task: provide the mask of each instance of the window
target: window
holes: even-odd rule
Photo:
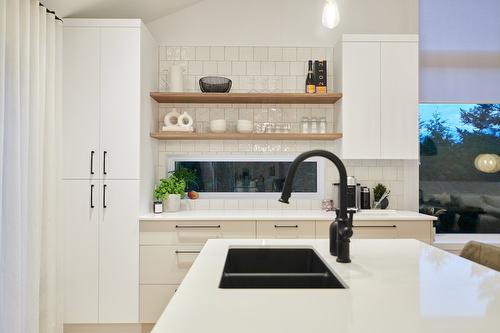
[[[237,197],[270,198],[277,197],[282,190],[287,173],[293,157],[236,156],[231,155],[226,157],[210,156],[190,157],[184,156],[171,157],[168,161],[168,167],[170,171],[185,168],[191,170],[196,170],[196,179],[187,189],[198,191],[202,198],[232,198]],[[298,169],[294,180],[293,189],[295,198],[320,198],[323,194],[323,160],[310,159],[302,163]]]
[[[441,233],[500,233],[500,170],[486,169],[477,164],[478,160],[488,154],[488,158],[494,166],[495,155],[498,168],[500,149],[500,104],[420,104],[420,212],[436,214],[439,219],[436,224],[436,232]]]

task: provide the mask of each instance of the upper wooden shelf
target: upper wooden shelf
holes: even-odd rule
[[[295,93],[189,93],[185,92],[181,93],[165,92],[151,92],[149,95],[159,103],[177,103],[230,104],[334,104],[342,97],[342,93],[315,94]]]
[[[161,140],[291,140],[295,141],[304,140],[336,140],[342,138],[342,133],[330,133],[320,134],[316,133],[312,134],[292,133],[250,133],[246,134],[240,133],[201,133],[179,132],[158,132],[149,134],[151,137]]]

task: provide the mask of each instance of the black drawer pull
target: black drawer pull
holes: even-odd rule
[[[353,228],[397,228],[397,226],[396,225],[380,226],[372,226],[360,225],[358,226],[354,225]]]
[[[298,225],[274,225],[274,228],[298,228]]]
[[[180,229],[207,229],[205,228],[214,229],[218,229],[222,226],[218,225],[176,225],[175,228]]]
[[[200,250],[175,250],[175,253],[178,254],[199,254],[200,252]]]

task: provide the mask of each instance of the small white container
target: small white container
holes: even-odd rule
[[[227,127],[226,120],[224,119],[216,119],[218,120],[214,120],[210,121],[210,128],[211,132],[218,133],[223,133],[225,132]]]
[[[181,200],[181,198],[179,194],[169,194],[165,202],[165,205],[164,205],[167,212],[176,212],[180,210]]]
[[[240,133],[252,133],[253,131],[253,122],[249,120],[238,120],[237,123],[237,131]]]

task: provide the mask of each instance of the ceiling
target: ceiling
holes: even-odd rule
[[[54,10],[59,17],[86,18],[140,18],[148,22],[167,15],[198,2],[203,0],[40,0],[49,10]]]

